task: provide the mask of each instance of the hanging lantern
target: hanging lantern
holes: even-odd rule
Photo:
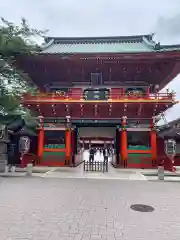
[[[22,155],[27,154],[29,152],[30,148],[30,141],[29,137],[25,136],[21,136],[23,137],[20,137],[19,144],[19,151],[21,154]]]
[[[4,139],[5,135],[5,129],[6,129],[5,125],[0,125],[0,139]]]
[[[70,131],[71,129],[71,117],[70,116],[66,116],[66,130]]]
[[[176,171],[176,168],[174,166],[174,158],[176,154],[176,141],[173,139],[170,139],[168,140],[165,141],[164,149],[165,147],[165,152],[168,158],[170,159],[171,163],[171,171],[174,172]]]
[[[164,146],[165,152],[168,157],[173,158],[176,154],[176,141],[173,139],[169,139],[164,142]]]

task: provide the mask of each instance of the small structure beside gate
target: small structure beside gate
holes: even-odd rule
[[[159,165],[164,166],[165,170],[169,170],[174,172],[176,170],[175,166],[179,166],[180,164],[179,158],[180,140],[180,128],[179,119],[176,120],[171,122],[164,126],[160,131],[158,135],[159,135],[158,141],[159,143],[159,160],[158,158]]]

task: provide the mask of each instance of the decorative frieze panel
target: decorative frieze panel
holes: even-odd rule
[[[85,89],[83,95],[84,100],[107,100],[109,99],[110,91],[110,90],[105,88],[103,89]]]
[[[56,87],[52,87],[49,89],[49,93],[50,92],[56,95],[56,96],[60,96],[64,97],[68,96],[69,90],[69,88],[64,88],[58,87],[60,88]]]
[[[141,97],[145,95],[146,94],[146,90],[143,88],[128,88],[125,90],[125,94],[130,97]]]

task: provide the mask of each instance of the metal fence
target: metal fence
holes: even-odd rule
[[[84,161],[84,171],[87,172],[108,172],[108,162],[106,159],[105,161],[101,162],[103,161]]]

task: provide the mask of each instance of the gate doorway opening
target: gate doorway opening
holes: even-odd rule
[[[81,157],[82,161],[89,161],[90,155],[90,149],[92,149],[93,147],[94,153],[94,157],[93,155],[94,162],[103,162],[105,157],[103,153],[105,149],[108,150],[108,162],[112,161],[114,153],[116,152],[114,148],[115,148],[116,130],[116,126],[112,127],[111,126],[106,127],[96,126],[90,127],[92,126],[89,126],[85,127],[79,127],[78,132],[78,146],[79,150],[81,153]]]
[[[73,135],[74,139],[73,150],[74,148],[74,153],[73,157],[75,165],[79,162],[81,162],[85,160],[88,161],[89,159],[89,151],[91,148],[95,149],[94,161],[99,161],[103,162],[104,160],[103,150],[107,148],[110,153],[108,157],[108,162],[112,162],[113,166],[114,165],[118,164],[119,160],[120,148],[120,137],[119,130],[117,126],[117,124],[89,124],[81,123],[83,124],[78,124],[74,125],[74,133]]]

